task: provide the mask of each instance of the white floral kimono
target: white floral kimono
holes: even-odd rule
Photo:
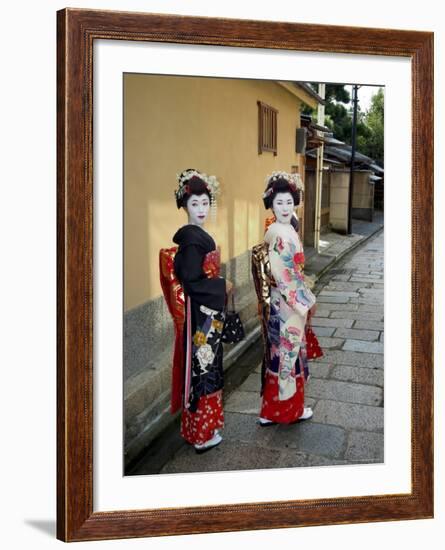
[[[303,248],[298,234],[291,225],[275,222],[269,226],[264,239],[269,246],[269,257],[271,273],[276,285],[271,287],[271,295],[270,316],[268,326],[268,343],[270,358],[269,375],[277,376],[278,396],[278,401],[285,401],[291,399],[302,385],[305,370],[307,374],[307,362],[305,344],[305,326],[309,309],[315,304],[316,299],[314,295],[305,283],[303,272],[304,257]],[[301,378],[301,384],[297,383],[297,378]]]

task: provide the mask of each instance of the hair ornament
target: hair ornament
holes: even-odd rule
[[[209,192],[214,209],[216,208],[216,198],[220,192],[219,183],[214,175],[209,175],[199,172],[196,170],[187,170],[178,175],[177,173],[178,189],[174,191],[177,201],[181,200],[185,193],[189,193],[189,187],[186,183],[195,177],[203,182]]]
[[[274,189],[274,182],[280,180],[284,180],[288,183],[291,190],[295,192],[303,190],[303,183],[301,178],[298,173],[289,173],[281,171],[275,171],[266,177],[265,182],[266,186],[266,190],[263,194],[263,199],[265,199],[273,193]]]

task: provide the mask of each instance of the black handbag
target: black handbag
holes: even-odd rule
[[[241,320],[239,314],[235,311],[234,306],[234,297],[232,291],[232,308],[226,310],[225,320],[221,337],[221,341],[224,343],[237,343],[244,339],[245,335],[244,328]]]

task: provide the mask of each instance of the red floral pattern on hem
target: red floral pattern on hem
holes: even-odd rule
[[[283,423],[285,424],[295,422],[303,414],[304,408],[304,383],[302,375],[296,378],[297,391],[291,398],[283,401],[278,401],[278,376],[267,370],[263,393],[261,411],[259,417],[278,423]]]
[[[199,400],[196,412],[191,412],[187,409],[183,409],[181,419],[181,428],[180,432],[182,437],[190,444],[202,444],[208,441],[214,436],[215,430],[223,428],[224,424],[224,419],[222,401],[222,389],[209,395],[202,396]]]

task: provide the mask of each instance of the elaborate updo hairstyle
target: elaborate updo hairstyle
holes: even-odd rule
[[[274,172],[266,178],[266,188],[262,198],[266,209],[272,209],[273,201],[278,193],[290,193],[294,202],[294,207],[299,205],[301,198],[302,181],[299,174],[291,174],[284,172]],[[290,223],[298,233],[299,227],[299,221],[295,213],[291,218]]]
[[[206,194],[211,202],[211,195],[206,181],[198,171],[190,168],[185,170],[178,175],[179,187],[175,193],[177,208],[186,207],[191,195],[199,195]]]
[[[290,193],[294,202],[294,206],[298,206],[300,202],[301,179],[298,174],[289,174],[282,172],[273,172],[266,180],[266,188],[262,198],[266,209],[271,209],[274,199],[278,193]]]

